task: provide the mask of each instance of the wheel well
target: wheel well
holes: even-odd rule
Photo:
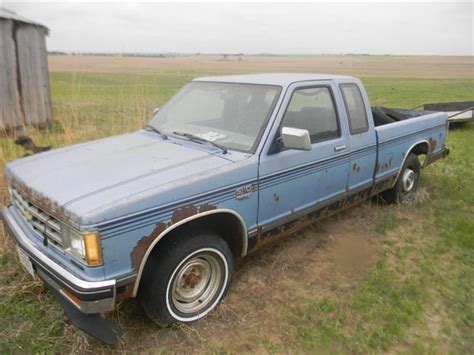
[[[234,257],[242,257],[246,252],[246,228],[243,221],[235,215],[228,212],[221,212],[198,217],[175,228],[163,236],[153,247],[151,253],[153,253],[172,239],[187,231],[208,231],[213,232],[220,236],[228,245]]]
[[[151,250],[147,251],[140,267],[133,292],[133,298],[137,293],[142,277],[148,263],[149,257],[156,253],[161,247],[165,247],[181,234],[187,230],[204,230],[213,232],[221,236],[228,245],[232,253],[235,258],[243,257],[247,252],[247,231],[245,223],[239,215],[232,211],[227,210],[225,211],[218,211],[201,216],[197,216],[193,219],[173,228],[159,239],[156,243],[150,246]]]
[[[424,141],[417,144],[410,149],[407,155],[407,158],[410,153],[414,153],[418,156],[423,155],[425,155],[424,159],[421,162],[421,167],[425,166],[426,161],[429,154],[430,148],[429,142],[425,141]]]
[[[216,213],[218,214],[213,214],[193,220],[181,227],[197,230],[201,230],[212,231],[221,237],[228,245],[231,250],[234,257],[241,257],[246,251],[246,247],[244,243],[246,236],[246,229],[237,217],[228,213]],[[176,232],[180,232],[178,227]]]
[[[421,154],[427,155],[429,151],[429,143],[427,142],[421,142],[416,145],[410,150],[408,154],[412,153],[412,152],[417,155],[423,155]]]

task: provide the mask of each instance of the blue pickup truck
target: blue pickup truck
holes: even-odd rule
[[[2,210],[5,227],[17,245],[19,258],[27,271],[43,280],[62,304],[66,314],[78,327],[112,344],[119,329],[110,325],[99,314],[116,308],[122,300],[138,297],[147,315],[158,324],[165,325],[175,322],[192,322],[205,316],[222,300],[230,285],[235,261],[279,238],[293,233],[304,226],[378,194],[391,203],[408,199],[416,192],[421,168],[448,154],[445,144],[448,128],[446,113],[428,113],[413,117],[381,108],[372,108],[361,81],[353,77],[312,74],[259,74],[199,78],[186,85],[161,109],[157,109],[148,125],[136,132],[62,148],[20,159],[7,165],[6,174],[12,204]]]

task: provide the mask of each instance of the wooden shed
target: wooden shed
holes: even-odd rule
[[[9,130],[27,126],[43,126],[52,121],[52,112],[46,46],[46,37],[49,31],[47,27],[18,15],[11,11],[0,8],[0,130]]]

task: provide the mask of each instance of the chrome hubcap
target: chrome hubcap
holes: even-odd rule
[[[221,286],[223,275],[221,264],[217,256],[210,253],[203,253],[194,256],[183,264],[177,272],[172,282],[171,291],[171,300],[175,308],[180,312],[186,314],[198,313],[207,308],[214,298]]]
[[[404,192],[409,192],[412,190],[415,183],[416,174],[415,173],[412,169],[407,168],[403,173],[402,182]]]

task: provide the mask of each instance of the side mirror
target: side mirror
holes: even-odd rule
[[[310,151],[311,149],[311,141],[310,136],[308,130],[294,128],[288,127],[283,127],[281,132],[281,136],[284,148],[290,149]]]
[[[157,106],[153,111],[153,116],[157,114],[160,110],[159,106],[158,108]]]

